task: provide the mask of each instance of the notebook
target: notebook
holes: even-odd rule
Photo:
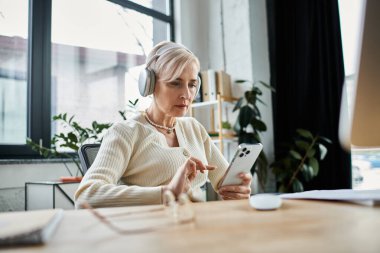
[[[47,242],[57,227],[63,216],[63,209],[47,209],[49,210],[44,210],[21,212],[14,212],[0,213],[0,246],[22,245],[31,244],[42,244]]]

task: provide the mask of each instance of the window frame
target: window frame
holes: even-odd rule
[[[29,0],[28,35],[28,52],[27,95],[27,137],[32,139],[34,142],[39,143],[46,147],[51,147],[51,78],[51,29],[52,4],[52,0]],[[159,20],[167,23],[170,27],[171,40],[175,41],[174,12],[174,0],[168,0],[169,4],[169,15],[160,12],[135,3],[128,0],[105,0],[126,8],[131,9]],[[0,159],[42,158],[42,157],[25,144],[0,144]]]

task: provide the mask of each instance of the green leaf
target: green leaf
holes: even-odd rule
[[[321,136],[319,138],[327,143],[332,144],[332,141],[329,139],[325,137]]]
[[[265,87],[269,89],[273,92],[276,92],[275,88],[272,86],[271,86],[268,84],[262,81],[257,81]]]
[[[77,137],[74,133],[70,132],[68,134],[68,140],[69,138],[70,142],[77,143],[78,142],[78,138]]]
[[[309,150],[308,149],[307,156],[309,158],[314,157],[314,156],[316,152],[317,151],[313,148]]]
[[[306,149],[307,151],[309,147],[309,143],[305,141],[301,140],[296,140],[298,141],[295,141],[296,146],[302,150],[306,151]]]
[[[296,132],[300,135],[308,139],[313,139],[313,136],[310,131],[303,129],[297,129]]]
[[[256,98],[257,100],[256,96],[249,96],[247,100],[248,102],[249,103],[253,105],[257,104],[256,103]]]
[[[98,124],[96,121],[93,121],[92,124],[92,128],[95,129],[97,128]]]
[[[69,125],[75,116],[74,114],[71,118],[70,116],[69,123]]]
[[[311,180],[314,176],[314,172],[312,167],[311,166],[307,166],[305,163],[303,166],[302,174],[304,177],[305,181],[307,181],[307,182]]]
[[[251,123],[253,127],[256,131],[260,131],[260,132],[268,130],[267,129],[266,124],[262,121],[258,119],[254,119],[254,117],[251,121]]]
[[[257,134],[259,133],[253,133],[253,136],[252,141],[255,143],[261,143],[261,139],[259,135]]]
[[[323,144],[319,144],[320,156],[320,160],[323,160],[327,154],[327,149]]]
[[[312,158],[309,158],[309,166],[311,166],[313,170],[313,175],[316,176],[318,175],[319,169],[319,164],[317,160],[317,158],[316,160],[313,156]]]
[[[250,82],[248,80],[239,79],[234,81],[236,82],[234,83],[243,83]]]
[[[123,119],[124,120],[126,120],[127,119],[125,115],[126,113],[126,111],[118,111],[118,112]]]
[[[253,86],[251,91],[253,95],[254,94],[255,96],[259,96],[263,94],[262,93],[261,89],[260,89],[257,87]]]
[[[73,150],[76,151],[78,151],[79,147],[76,145],[72,143],[68,143],[67,146]]]
[[[44,157],[48,157],[49,153],[49,151],[48,150],[44,150],[42,153],[42,154]]]
[[[304,189],[302,183],[297,179],[296,178],[293,182],[292,187],[293,191],[296,192],[302,192]]]
[[[240,109],[242,104],[244,100],[244,98],[242,97],[240,98],[239,99],[236,103],[233,109],[233,112],[235,112],[235,111]]]
[[[135,107],[137,103],[139,100],[140,99],[136,99],[133,103],[130,99],[128,102],[134,107]]]
[[[263,100],[257,97],[257,99],[256,97],[257,101],[264,105],[267,105]]]
[[[302,158],[302,157],[298,152],[294,150],[290,150],[289,152],[292,157],[298,160],[301,160]]]

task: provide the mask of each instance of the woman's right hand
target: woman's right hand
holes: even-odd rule
[[[169,184],[163,187],[163,194],[166,190],[170,190],[177,197],[182,193],[186,193],[189,189],[191,185],[191,183],[195,178],[199,170],[202,174],[206,170],[212,170],[216,168],[213,166],[205,165],[199,160],[193,157],[190,157],[177,171],[176,173],[172,179]]]

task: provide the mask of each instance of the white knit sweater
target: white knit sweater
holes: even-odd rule
[[[200,187],[205,184],[208,176],[215,190],[228,167],[228,163],[218,149],[212,142],[207,132],[201,124],[193,118],[187,117],[177,118],[175,129],[180,147],[169,147],[165,137],[146,121],[141,113],[134,118],[113,125],[104,137],[99,151],[93,164],[85,175],[75,195],[75,201],[77,208],[80,202],[85,201],[95,207],[125,206],[129,205],[162,204],[161,193],[162,185],[168,184],[175,174],[178,168],[191,156],[200,160],[205,164],[217,166],[215,170],[198,174],[193,182],[189,191],[193,199],[204,200]]]

